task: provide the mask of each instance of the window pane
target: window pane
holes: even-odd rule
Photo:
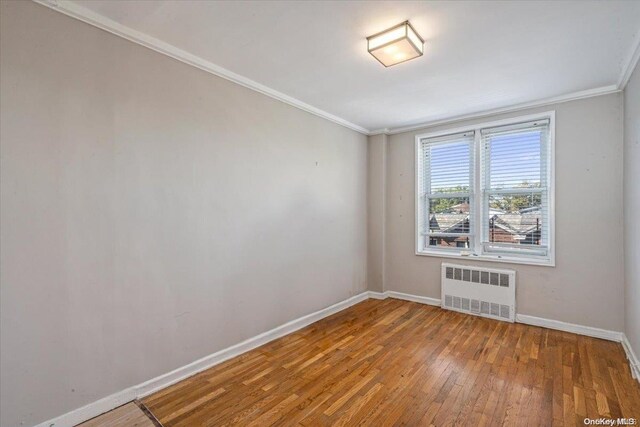
[[[541,184],[541,154],[542,140],[545,129],[528,129],[504,134],[492,135],[487,137],[490,171],[488,188],[493,189],[518,188],[539,188]]]
[[[489,242],[523,245],[533,245],[540,246],[543,234],[543,208],[542,197],[541,193],[527,194],[513,194],[490,195],[488,198],[489,202],[488,229],[487,238]]]
[[[429,199],[429,232],[452,233],[469,233],[470,229],[469,220],[469,196],[462,198],[441,198]]]
[[[430,145],[429,150],[430,189],[431,193],[448,192],[468,192],[470,189],[470,145],[468,140],[464,141]]]
[[[544,264],[553,253],[552,219],[550,215],[552,187],[550,168],[553,121],[551,117],[523,117],[507,122],[447,133],[420,136],[416,145],[416,214],[416,243],[418,252],[424,249],[427,254],[440,249],[442,253],[459,254],[470,251],[479,256],[506,253],[515,259],[532,257]],[[480,162],[476,164],[476,153],[480,154]],[[482,211],[480,216],[475,209],[476,205]]]
[[[452,248],[461,249],[470,247],[470,237],[468,236],[449,237],[439,236],[430,236],[429,239],[429,247]]]

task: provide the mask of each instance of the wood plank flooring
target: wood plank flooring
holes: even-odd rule
[[[77,427],[154,427],[156,426],[153,422],[134,402],[130,402],[104,414],[78,425]]]
[[[401,425],[508,425],[583,425],[584,417],[597,418],[640,417],[640,386],[632,377],[621,344],[526,325],[505,323],[443,310],[436,307],[392,299],[382,301],[368,300],[280,339],[205,371],[146,398],[144,404],[164,426],[241,426],[296,425],[308,426]]]

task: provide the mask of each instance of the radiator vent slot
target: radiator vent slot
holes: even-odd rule
[[[495,303],[491,303],[490,314],[493,316],[499,316],[500,312],[500,305]]]
[[[493,286],[510,287],[510,274],[486,271],[482,271],[466,268],[460,268],[446,267],[445,272],[445,277],[448,279],[476,283],[488,284]]]
[[[481,283],[484,284],[489,284],[489,272],[484,271],[482,272],[481,273]]]
[[[481,301],[481,313],[485,314],[489,314],[490,312],[490,303],[485,301]]]
[[[505,274],[500,274],[500,286],[504,287],[508,287],[509,285],[509,275]]]
[[[515,271],[480,267],[458,265],[442,263],[442,293],[443,297],[442,306],[448,309],[492,318],[500,320],[515,321]]]
[[[476,270],[472,270],[472,279],[471,281],[475,283],[479,283],[480,281],[480,272]]]
[[[453,308],[461,309],[461,298],[456,296],[454,296],[453,299]]]
[[[504,318],[509,319],[510,317],[510,307],[507,305],[501,305],[500,308],[500,316]]]

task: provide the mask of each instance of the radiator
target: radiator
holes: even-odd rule
[[[489,268],[442,263],[441,279],[442,289],[442,308],[485,317],[511,322],[515,322],[515,294],[516,276],[515,271]]]

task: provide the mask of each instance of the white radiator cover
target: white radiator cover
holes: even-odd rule
[[[442,308],[504,321],[514,322],[516,311],[515,301],[516,275],[515,270],[509,270],[442,263],[441,271],[442,297],[441,304]]]

